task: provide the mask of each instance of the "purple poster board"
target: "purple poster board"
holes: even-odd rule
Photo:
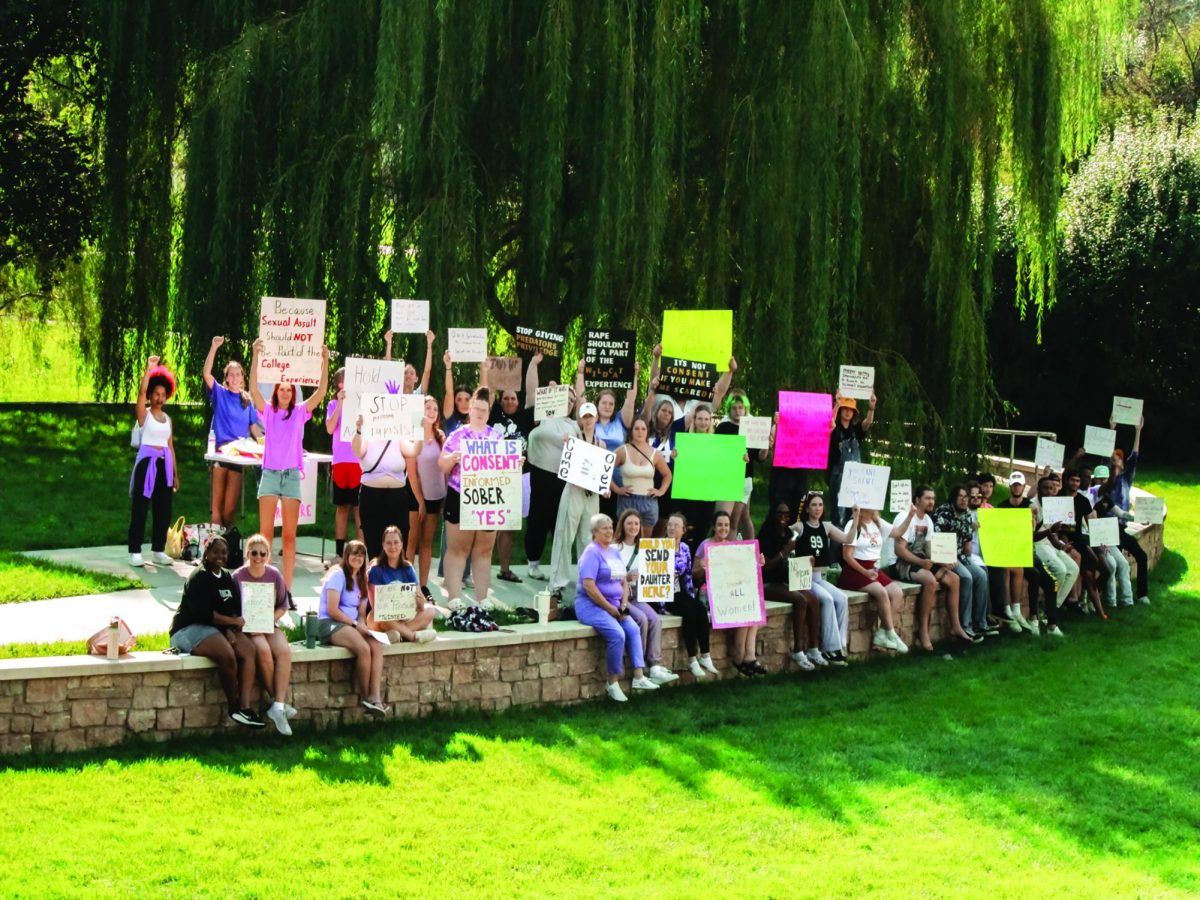
[[[774,459],[774,465],[783,468],[812,469],[825,469],[827,465],[833,407],[833,399],[831,394],[779,391],[779,418],[777,429]]]

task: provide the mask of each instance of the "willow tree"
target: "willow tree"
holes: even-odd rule
[[[223,0],[202,4],[173,0],[94,1],[107,90],[103,105],[107,227],[101,379],[108,392],[126,386],[143,351],[169,324],[191,339],[193,369],[214,330],[251,338],[259,294],[327,297],[337,346],[351,351],[376,340],[390,296],[430,297],[439,327],[488,321],[501,330],[525,323],[571,332],[585,323],[633,324],[649,347],[664,307],[732,308],[743,380],[762,404],[776,387],[828,388],[840,361],[879,366],[883,419],[894,445],[975,448],[993,400],[983,316],[990,302],[996,192],[1010,185],[1019,214],[1018,299],[1039,312],[1053,303],[1056,217],[1065,166],[1091,143],[1103,56],[1128,15],[1127,0],[820,0],[788,3],[722,0],[478,0],[455,2],[364,0]]]

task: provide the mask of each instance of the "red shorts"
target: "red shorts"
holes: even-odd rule
[[[339,488],[351,490],[359,487],[361,483],[362,469],[358,463],[337,463],[332,466],[332,480],[334,485]]]
[[[873,582],[848,565],[843,567],[838,584],[840,588],[860,591]],[[880,571],[875,582],[885,587],[891,584],[891,580],[884,572]],[[877,565],[876,561],[859,560],[854,561],[861,567],[870,570],[875,569]]]

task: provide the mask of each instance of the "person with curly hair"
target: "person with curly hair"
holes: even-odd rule
[[[167,532],[172,514],[173,495],[179,488],[180,483],[173,442],[172,422],[162,407],[176,391],[176,379],[168,368],[161,365],[159,356],[150,356],[140,384],[135,409],[137,424],[135,434],[140,441],[130,481],[131,513],[128,534],[129,565],[141,567],[146,563],[141,552],[148,510],[152,514],[151,543],[153,563],[169,566],[173,561],[165,552]]]

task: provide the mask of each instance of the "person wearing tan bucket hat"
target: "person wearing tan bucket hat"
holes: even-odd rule
[[[857,402],[853,399],[837,394],[834,399],[834,408],[831,429],[827,476],[831,505],[836,504],[844,467],[847,462],[862,462],[862,443],[874,422],[877,399],[873,390],[866,415],[860,422]],[[839,525],[847,521],[851,513],[851,509],[837,507],[835,518]]]

